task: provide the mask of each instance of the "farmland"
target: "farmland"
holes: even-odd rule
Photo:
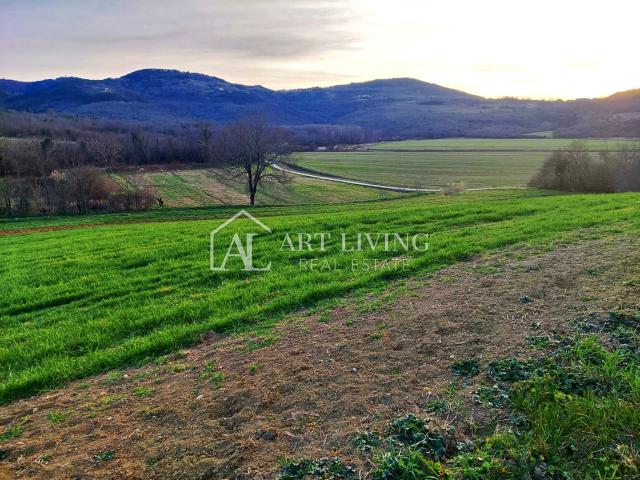
[[[209,269],[209,232],[237,210],[218,208],[208,217],[204,208],[199,220],[172,219],[168,212],[160,221],[152,215],[144,224],[110,224],[58,231],[56,221],[47,223],[50,231],[25,232],[23,222],[21,234],[0,236],[1,299],[0,400],[5,402],[96,373],[149,360],[198,341],[209,331],[226,332],[272,323],[285,314],[364,287],[370,289],[390,278],[434,271],[477,254],[516,244],[536,245],[561,241],[581,230],[597,236],[609,232],[637,232],[640,200],[637,194],[595,195],[549,195],[539,191],[519,192],[488,192],[458,196],[421,196],[344,205],[264,208],[250,210],[267,222],[274,232],[264,237],[254,250],[255,264],[273,263],[273,270],[259,274],[235,271],[212,273]],[[407,270],[353,271],[347,266],[367,258],[367,252],[340,252],[336,245],[341,233],[352,235],[361,231],[371,232],[428,233],[431,241],[428,252],[407,251]],[[332,237],[325,252],[282,250],[282,235],[287,232],[330,232]],[[325,271],[300,269],[299,261],[317,257],[339,267]],[[375,251],[375,258],[390,259],[398,253]],[[247,220],[238,220],[239,231],[248,231],[251,226]],[[224,231],[220,242],[228,244],[232,233]],[[15,223],[5,222],[3,229],[17,228]]]
[[[216,169],[189,169],[165,170],[132,173],[126,172],[114,173],[115,176],[140,188],[147,188],[164,200],[166,205],[172,207],[186,207],[218,205],[239,205],[247,202],[247,195],[243,177],[232,177]],[[333,183],[302,177],[293,177],[283,184],[267,178],[258,193],[256,201],[261,205],[311,204],[316,203],[339,203],[382,199],[398,196],[392,192],[351,185]]]
[[[481,192],[402,193],[293,175],[283,184],[267,180],[259,190],[257,206],[244,207],[269,229],[242,216],[217,232],[248,201],[242,176],[234,178],[217,169],[148,165],[106,172],[119,185],[144,190],[164,199],[165,208],[89,215],[45,215],[0,219],[0,474],[28,478],[125,477],[135,470],[143,478],[229,478],[242,470],[260,472],[261,478],[300,480],[310,473],[339,472],[326,478],[357,479],[356,468],[371,470],[366,478],[421,478],[426,470],[441,478],[527,478],[544,468],[570,478],[627,478],[638,470],[634,462],[638,434],[637,327],[638,245],[640,193],[595,195],[506,188],[526,184],[555,142],[456,139],[371,145],[368,151],[300,153],[295,160],[307,170],[401,186],[442,187],[461,181],[468,187],[503,187]],[[230,257],[226,271],[211,271],[210,261],[218,265],[232,239],[255,233],[251,265],[269,271],[243,271],[245,259]],[[209,246],[215,230],[213,257]]]
[[[514,2],[219,1],[152,2],[40,2],[0,3],[0,18],[12,21],[0,36],[7,46],[0,83],[0,480],[640,480],[640,90],[632,46],[637,44],[638,1],[588,5],[534,4],[523,13]]]
[[[435,188],[444,187],[452,183],[463,182],[466,187],[507,187],[524,186],[549,154],[544,152],[414,152],[372,151],[370,152],[325,152],[297,154],[297,163],[300,167],[330,175],[389,185],[417,188]]]
[[[468,188],[525,186],[553,149],[565,148],[574,141],[569,139],[445,139],[441,140],[413,140],[372,144],[367,152],[324,152],[302,153],[296,156],[298,165],[303,168],[335,176],[389,185],[419,188],[437,188],[461,182]],[[587,147],[594,152],[607,148],[614,150],[618,148],[619,140],[585,140]]]
[[[493,139],[471,138],[449,138],[445,139],[425,140],[412,140],[376,143],[371,145],[371,150],[396,151],[498,151],[549,151],[568,147],[574,140],[570,139],[543,138],[517,139]],[[590,151],[598,151],[606,148],[614,150],[619,143],[625,140],[615,139],[583,139]]]

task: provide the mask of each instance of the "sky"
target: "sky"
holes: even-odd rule
[[[489,97],[570,98],[605,96],[619,91],[640,88],[640,62],[637,57],[639,6],[638,0],[579,1],[559,0],[179,0],[0,0],[0,77],[28,81],[69,75],[95,79],[120,76],[140,68],[167,68],[204,73],[238,83],[285,89],[332,85],[384,78],[410,77]]]

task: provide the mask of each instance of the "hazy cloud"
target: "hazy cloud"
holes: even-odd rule
[[[355,48],[358,39],[350,28],[352,22],[357,20],[357,14],[338,0],[318,0],[299,2],[280,0],[253,0],[219,1],[194,0],[177,2],[166,0],[113,1],[75,0],[64,1],[10,1],[2,5],[0,38],[4,51],[0,60],[3,76],[40,77],[47,71],[73,73],[104,62],[106,71],[126,71],[136,63],[140,67],[147,66],[170,67],[176,63],[200,65],[204,62],[217,63],[221,61],[289,61],[320,53],[324,55]],[[89,76],[102,76],[97,72]]]
[[[155,67],[195,71],[220,77],[233,82],[262,85],[273,88],[290,88],[394,77],[413,77],[485,96],[531,96],[542,98],[597,96],[640,86],[640,63],[634,60],[640,4],[637,0],[562,0],[515,1],[505,0],[221,0],[0,0],[0,77],[30,80],[65,75],[99,78],[119,76],[140,68]]]

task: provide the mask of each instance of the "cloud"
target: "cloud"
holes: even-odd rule
[[[578,0],[525,2],[457,0],[193,0],[0,0],[0,76],[28,80],[67,75],[96,78],[122,75],[141,68],[154,67],[196,71],[239,83],[261,84],[273,88],[293,88],[390,77],[413,77],[486,96],[576,97],[601,95],[638,86],[640,65],[632,60],[640,6],[636,0],[610,0],[605,9]]]
[[[166,62],[157,66],[170,66],[176,62],[221,61],[292,60],[319,54],[325,55],[354,48],[359,40],[350,27],[358,15],[337,0],[314,0],[302,2],[291,2],[283,0],[187,1],[152,0],[99,2],[95,0],[70,0],[63,4],[50,0],[37,2],[10,2],[2,7],[2,22],[7,27],[0,35],[0,39],[12,54],[0,58],[0,64],[4,71],[18,73],[21,68],[37,70],[36,66],[50,68],[58,65],[77,70],[95,63],[96,57],[113,64],[111,69],[119,71],[118,58],[126,65],[132,57]]]

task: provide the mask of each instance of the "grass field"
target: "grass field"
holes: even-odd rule
[[[272,271],[261,273],[232,271],[213,274],[209,269],[209,232],[237,210],[229,208],[200,209],[200,220],[183,221],[184,210],[166,213],[154,211],[136,218],[145,224],[115,224],[124,216],[103,216],[103,226],[0,236],[0,326],[0,401],[5,402],[105,370],[144,361],[195,342],[211,330],[220,332],[272,322],[285,314],[366,286],[367,290],[392,277],[429,272],[480,253],[522,243],[535,245],[557,242],[583,228],[595,236],[614,231],[636,232],[640,226],[640,196],[636,194],[600,195],[550,195],[540,191],[517,192],[487,192],[448,197],[439,195],[421,196],[344,205],[261,208],[251,210],[270,226],[274,232],[261,238],[254,248],[254,261],[257,266],[272,262]],[[399,256],[397,252],[340,252],[337,244],[341,233],[353,236],[358,232],[430,233],[429,251],[403,253],[408,263],[408,270],[352,271],[350,264],[369,258],[388,259]],[[294,252],[281,250],[284,233],[328,232],[332,235],[325,252]],[[317,257],[339,267],[328,271],[300,270],[298,260]],[[38,222],[4,222],[4,229],[36,227]],[[49,228],[63,226],[68,219],[43,219]],[[233,232],[226,229],[218,239],[227,246]],[[252,225],[241,219],[235,226],[246,232]],[[73,220],[81,225],[82,216]]]
[[[524,186],[535,173],[549,153],[542,152],[415,152],[370,151],[372,152],[329,152],[303,153],[297,155],[297,164],[304,168],[336,176],[397,186],[425,188],[446,186],[451,183],[462,182],[468,187],[487,187]]]
[[[28,217],[0,218],[0,233],[11,233],[19,230],[76,228],[84,226],[94,226],[114,224],[149,223],[209,219],[207,220],[226,219],[230,212],[238,209],[231,209],[227,206],[217,205],[215,206],[171,208],[157,208],[147,211],[82,215],[36,216]],[[262,217],[288,215],[293,213],[300,215],[315,213],[320,208],[320,204],[308,204],[306,205],[282,205],[276,206],[258,205],[251,207],[251,211]],[[323,204],[321,207],[323,212],[332,213],[343,211],[345,206],[341,204]],[[377,199],[349,204],[350,208],[355,210],[366,209],[369,203],[376,203]],[[406,199],[416,198],[419,194],[408,193],[393,197]]]
[[[214,169],[183,169],[166,171],[154,171],[139,173],[125,173],[115,174],[120,178],[141,187],[148,187],[158,196],[162,197],[168,207],[182,207],[218,205],[242,205],[247,203],[248,197],[244,183],[244,177],[232,178]],[[397,193],[352,185],[328,182],[309,178],[292,176],[286,184],[280,184],[273,181],[265,180],[258,192],[256,202],[260,205],[273,205],[331,203],[340,203],[383,199],[397,196]]]
[[[568,139],[479,139],[456,138],[432,140],[412,140],[372,144],[367,152],[317,152],[296,154],[297,164],[304,168],[331,175],[389,185],[420,188],[441,187],[461,182],[468,188],[525,186],[551,152],[556,149],[568,147],[574,140]],[[608,147],[611,151],[619,148],[620,141],[613,139],[608,140],[590,139],[585,141],[590,150],[596,152]]]
[[[549,151],[567,147],[575,140],[571,139],[556,139],[552,138],[534,139],[485,139],[463,138],[450,138],[448,139],[422,140],[413,140],[377,143],[369,147],[373,150],[395,151],[410,150],[439,150],[443,151],[462,150],[480,151],[484,150],[495,151]],[[597,151],[607,148],[614,151],[622,141],[626,140],[614,139],[584,139],[590,151]]]

